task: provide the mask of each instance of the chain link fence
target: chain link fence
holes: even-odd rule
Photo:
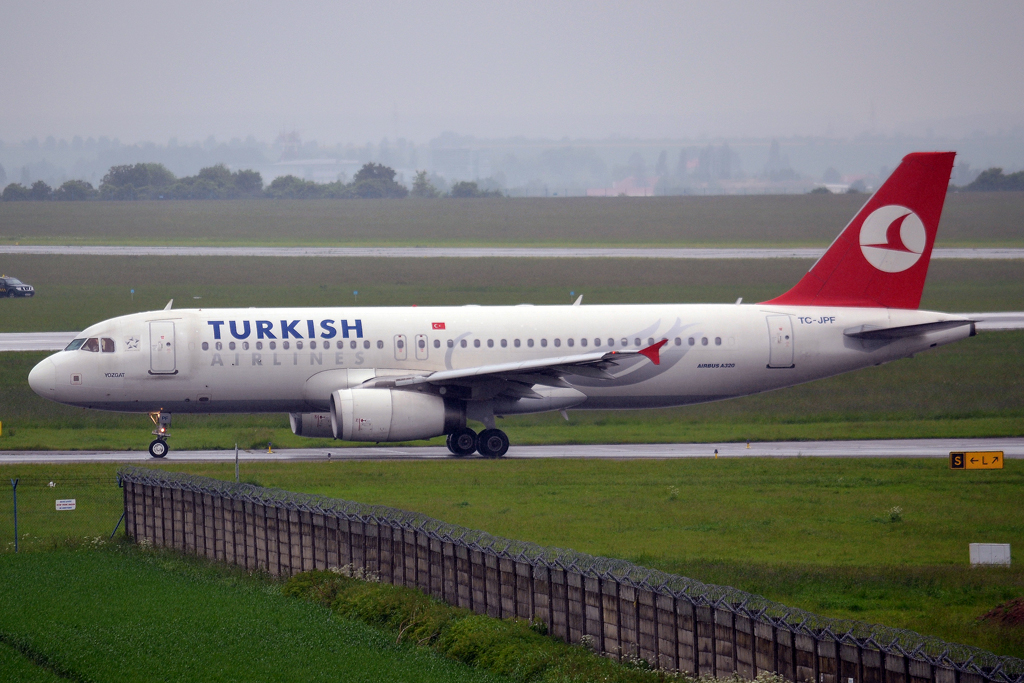
[[[60,546],[104,543],[109,539],[123,510],[122,492],[118,489],[118,479],[114,476],[85,476],[65,475],[56,471],[51,475],[14,476],[0,481],[0,490],[6,489],[0,496],[0,552],[30,552],[36,550],[48,550]]]

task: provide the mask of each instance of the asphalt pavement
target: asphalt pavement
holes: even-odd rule
[[[0,245],[0,254],[124,256],[209,256],[232,257],[239,256],[260,257],[399,258],[592,258],[677,259],[817,259],[825,252],[824,248],[637,248],[507,247],[251,247],[236,246],[216,247],[180,246],[62,245]],[[932,251],[932,259],[1024,260],[1024,248],[939,248]]]
[[[1003,451],[1006,459],[1024,459],[1024,438],[932,439],[730,443],[716,444],[651,444],[511,446],[505,459],[570,458],[609,459],[649,459],[704,458],[718,458],[772,457],[948,458],[950,452],[983,451]],[[323,448],[246,451],[239,451],[240,461],[294,461],[421,460],[454,459],[444,447],[429,446],[421,447],[340,447],[325,439]],[[171,450],[163,460],[156,460],[145,451],[47,451],[25,452],[0,451],[0,464],[92,462],[169,462],[234,461],[234,450],[182,451]],[[140,438],[140,449],[146,446],[145,439]]]

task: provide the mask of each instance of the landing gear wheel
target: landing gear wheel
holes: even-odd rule
[[[496,429],[484,429],[477,437],[476,447],[481,456],[488,458],[495,458],[502,457],[507,451],[509,447],[509,440],[507,436],[503,431]]]
[[[149,452],[153,458],[163,458],[169,450],[169,448],[165,440],[161,439],[154,439],[149,446]]]
[[[462,457],[470,455],[477,449],[477,435],[471,428],[462,428],[448,435],[446,442],[447,447],[454,456],[458,457]]]

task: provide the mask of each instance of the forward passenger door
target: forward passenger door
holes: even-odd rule
[[[175,326],[173,321],[151,321],[149,325],[150,335],[150,367],[149,374],[154,375],[177,375],[176,363],[175,338]]]

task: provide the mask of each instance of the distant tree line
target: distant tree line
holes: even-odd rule
[[[968,191],[1024,191],[1024,171],[1004,175],[1002,168],[991,168],[980,173],[974,181],[961,189]]]
[[[40,179],[28,187],[18,183],[10,183],[2,192],[2,201],[50,201],[176,199],[210,200],[248,198],[293,199],[403,198],[409,196],[428,198],[443,196],[428,178],[426,171],[417,172],[412,192],[395,180],[396,171],[384,165],[371,162],[363,165],[349,184],[342,181],[318,183],[289,175],[276,178],[265,187],[260,173],[252,170],[231,171],[223,164],[203,168],[197,175],[178,178],[162,164],[152,163],[112,166],[101,180],[98,188],[83,180],[70,180],[55,189]],[[500,191],[481,190],[475,182],[459,182],[454,185],[447,196],[462,198],[478,198],[503,196]]]

